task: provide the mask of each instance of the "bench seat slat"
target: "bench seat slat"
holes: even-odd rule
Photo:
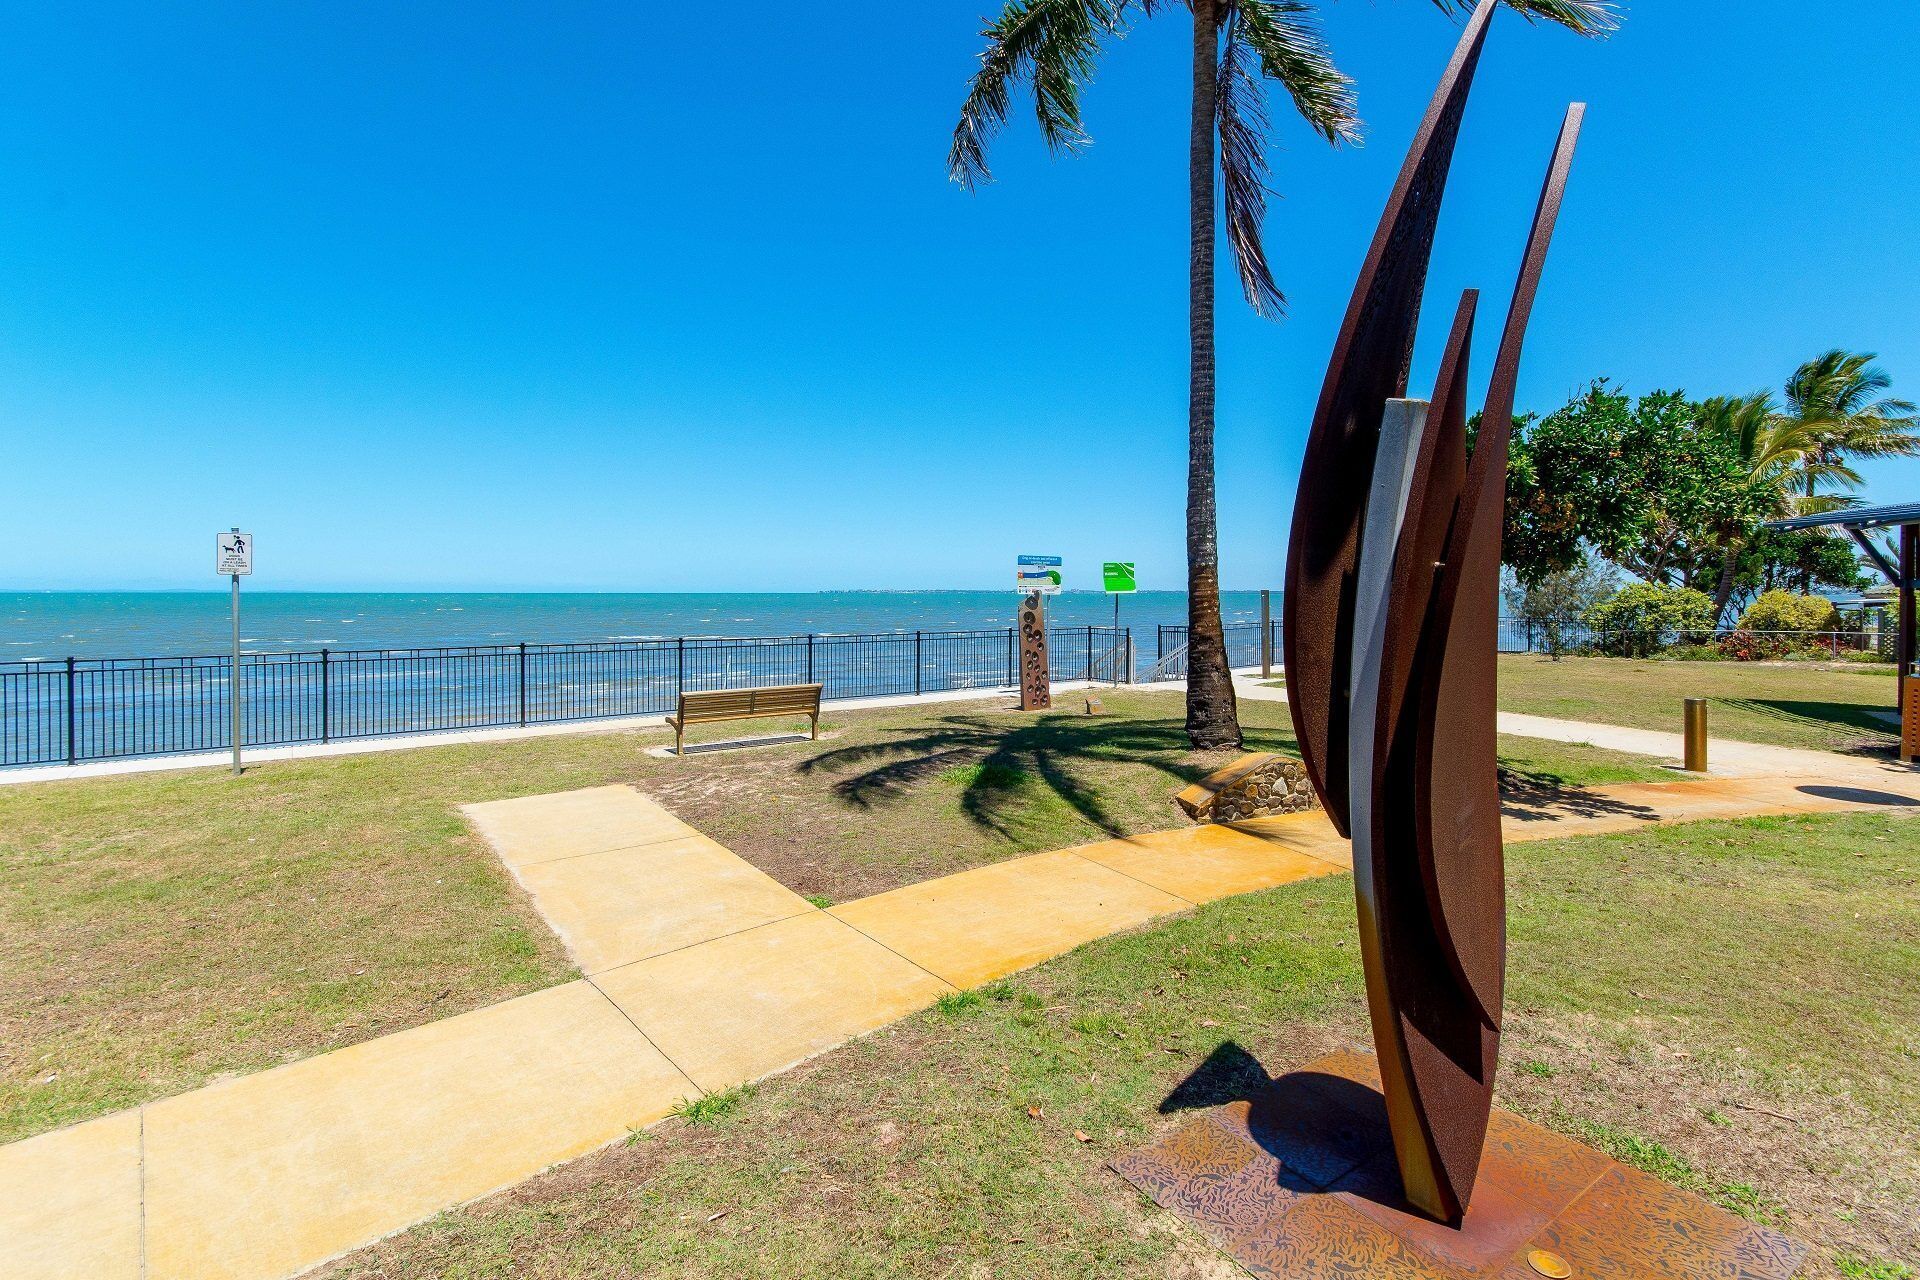
[[[682,692],[679,697],[678,715],[666,717],[667,723],[676,730],[677,741],[688,725],[793,714],[805,714],[812,718],[816,735],[823,685],[813,684],[744,689]]]

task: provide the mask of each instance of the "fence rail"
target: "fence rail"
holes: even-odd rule
[[[271,746],[468,729],[522,726],[667,713],[682,692],[790,683],[822,683],[828,700],[1011,687],[1017,682],[1017,634],[1008,628],[755,638],[710,638],[373,650],[321,650],[243,654],[240,671],[243,746]],[[0,767],[75,763],[141,756],[219,751],[231,748],[233,663],[225,656],[0,662]],[[1055,680],[1113,679],[1130,647],[1126,628],[1084,626],[1049,629],[1050,667]]]
[[[1671,628],[1635,629],[1595,629],[1573,619],[1554,624],[1543,620],[1501,619],[1500,650],[1507,653],[1545,652],[1586,653],[1613,656],[1646,656],[1675,649],[1716,650],[1723,656],[1739,659],[1823,655],[1838,660],[1850,655],[1869,654],[1891,661],[1894,634],[1891,628],[1806,631],[1781,631],[1732,628],[1693,629]]]
[[[1187,672],[1184,653],[1189,643],[1188,626],[1163,624],[1157,627],[1155,658],[1155,670],[1168,679],[1184,679]],[[1230,668],[1258,666],[1262,659],[1260,622],[1225,624],[1223,628]],[[1271,655],[1275,667],[1281,663],[1281,624],[1276,618],[1270,625]]]
[[[267,746],[662,714],[673,709],[679,692],[819,681],[828,699],[1008,688],[1017,682],[1018,634],[1007,628],[751,638],[706,638],[372,650],[320,650],[245,654],[240,665],[244,746]],[[221,751],[231,747],[232,662],[225,655],[0,662],[0,767],[77,763],[129,757]],[[1501,619],[1498,646],[1505,653],[1560,651],[1643,656],[1682,645],[1744,658],[1890,652],[1891,632],[1593,631],[1580,624]],[[1050,665],[1054,680],[1132,681],[1149,655],[1135,652],[1130,628],[1076,626],[1049,629]],[[1186,676],[1186,626],[1158,626],[1150,679]],[[1224,627],[1230,665],[1245,669],[1261,662],[1261,624],[1237,623]],[[1268,636],[1276,666],[1281,662],[1281,626],[1275,620]]]

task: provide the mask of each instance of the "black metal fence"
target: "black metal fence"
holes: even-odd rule
[[[1555,651],[1571,654],[1641,657],[1662,653],[1691,656],[1755,659],[1798,657],[1837,660],[1870,656],[1891,662],[1894,632],[1890,629],[1857,628],[1815,631],[1764,631],[1736,628],[1690,629],[1595,629],[1571,618],[1552,625],[1545,620],[1501,619],[1499,649],[1505,653],[1541,653]]]
[[[681,690],[710,690],[787,683],[822,683],[828,700],[1011,687],[1017,681],[1017,635],[1008,628],[762,638],[703,638],[390,650],[330,650],[244,654],[239,668],[243,746],[261,746],[659,714],[673,710]],[[228,656],[0,662],[0,768],[230,749],[233,666]],[[1126,629],[1086,626],[1049,629],[1050,663],[1055,680],[1125,678],[1131,639]]]
[[[1157,627],[1154,673],[1164,678],[1179,679],[1186,675],[1185,654],[1189,639],[1187,626],[1162,624]],[[1256,666],[1262,661],[1261,626],[1259,622],[1224,624],[1223,629],[1230,666],[1236,668]],[[1270,624],[1272,662],[1277,666],[1281,661],[1281,623],[1275,618]]]

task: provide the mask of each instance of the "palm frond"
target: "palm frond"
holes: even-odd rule
[[[1887,395],[1892,379],[1874,363],[1874,353],[1851,353],[1835,348],[1801,365],[1787,381],[1785,392],[1789,415],[1806,424],[1819,438],[1826,452],[1864,457],[1914,456],[1920,453],[1920,411],[1912,402]]]
[[[1282,314],[1286,304],[1265,255],[1262,231],[1267,206],[1269,167],[1265,152],[1266,136],[1270,124],[1254,58],[1241,34],[1242,21],[1237,14],[1229,23],[1220,62],[1216,110],[1226,231],[1244,294],[1255,313],[1264,317]]]
[[[1238,40],[1258,57],[1261,73],[1284,87],[1302,118],[1331,143],[1358,141],[1360,128],[1353,82],[1337,69],[1330,50],[1314,18],[1314,7],[1304,0],[1235,0],[1227,35],[1229,51]]]
[[[1216,113],[1226,231],[1244,294],[1255,313],[1268,318],[1285,312],[1285,299],[1275,280],[1264,250],[1263,227],[1270,191],[1266,146],[1271,123],[1261,77],[1278,80],[1308,124],[1335,144],[1357,138],[1358,123],[1351,81],[1336,68],[1303,0],[1235,0],[1228,10],[1219,65]]]
[[[1087,142],[1080,115],[1079,92],[1092,75],[1101,37],[1119,31],[1131,0],[1011,0],[999,17],[981,32],[986,44],[964,102],[948,156],[948,175],[968,190],[992,179],[986,149],[1009,115],[1013,85],[1023,79],[1030,80],[1040,132],[1051,150],[1073,151]]]
[[[1542,20],[1556,23],[1584,35],[1602,36],[1617,29],[1621,21],[1618,5],[1610,0],[1505,0],[1506,5],[1532,21]],[[1474,8],[1476,0],[1432,0],[1442,11],[1452,14],[1467,12]]]

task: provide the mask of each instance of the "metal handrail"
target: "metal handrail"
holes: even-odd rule
[[[1182,644],[1158,660],[1148,674],[1145,683],[1152,683],[1185,678],[1187,671],[1186,656],[1189,648],[1189,644]],[[1177,666],[1178,673],[1173,672]]]

